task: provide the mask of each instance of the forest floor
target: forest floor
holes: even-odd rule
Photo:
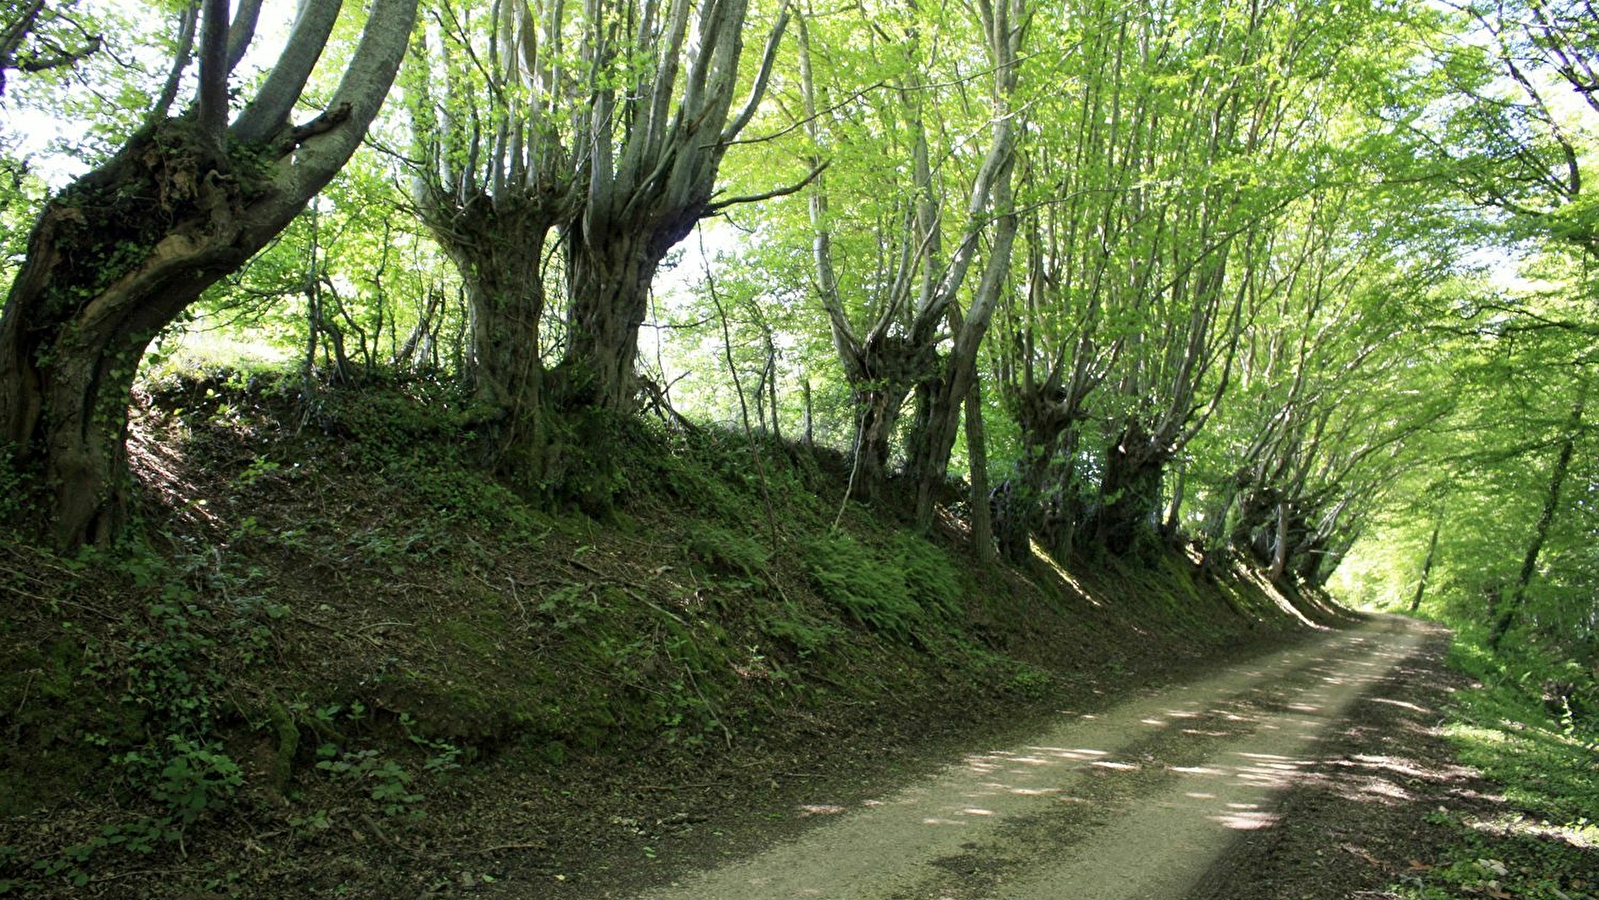
[[[1421,622],[1382,618],[1167,686],[1141,689],[1096,712],[1069,710],[1012,743],[954,755],[940,747],[919,774],[863,783],[837,771],[823,775],[798,796],[768,797],[750,811],[721,810],[698,821],[702,838],[665,853],[619,854],[601,872],[544,885],[507,884],[494,896],[690,900],[819,897],[851,900],[1085,897],[1261,900],[1400,897],[1390,887],[1423,887],[1459,839],[1449,822],[1502,823],[1515,820],[1514,810],[1471,770],[1461,767],[1437,727],[1452,693],[1470,686],[1442,666],[1448,634]],[[1532,861],[1549,869],[1537,874],[1573,900],[1588,897],[1599,856],[1592,848],[1573,847]],[[1424,896],[1527,896],[1502,890],[1486,857],[1479,884],[1453,882]]]

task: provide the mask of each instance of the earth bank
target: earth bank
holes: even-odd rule
[[[792,811],[817,784],[864,795],[931,766],[945,751],[998,738],[1062,707],[1105,704],[1124,691],[1299,638],[1309,622],[1342,615],[1319,598],[1283,597],[1242,567],[1208,572],[1181,548],[1152,548],[1137,558],[977,572],[954,514],[929,536],[907,528],[892,496],[871,507],[841,506],[848,471],[828,452],[764,440],[757,469],[743,435],[634,425],[611,448],[629,476],[604,522],[576,512],[554,514],[537,487],[485,479],[470,414],[445,387],[419,382],[360,392],[304,392],[299,380],[230,372],[153,385],[135,422],[132,452],[144,495],[146,545],[64,559],[14,541],[0,542],[0,589],[9,594],[0,661],[0,891],[35,896],[415,897],[531,884],[602,891],[804,826]]]

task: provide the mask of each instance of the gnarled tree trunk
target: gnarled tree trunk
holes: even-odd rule
[[[1135,420],[1128,424],[1117,442],[1107,450],[1099,505],[1094,514],[1094,530],[1098,542],[1113,554],[1122,555],[1132,550],[1141,537],[1153,536],[1161,507],[1161,493],[1165,466],[1170,457],[1140,423]]]
[[[649,291],[655,274],[666,253],[689,233],[705,210],[691,208],[671,217],[669,221],[649,230],[606,220],[567,230],[570,304],[567,331],[567,349],[559,371],[559,404],[566,408],[589,407],[625,412],[631,410],[636,391],[635,366],[638,348],[638,330],[647,317]]]
[[[472,381],[475,399],[492,420],[494,469],[536,480],[542,477],[547,428],[545,374],[541,357],[540,324],[547,301],[542,267],[544,242],[558,218],[559,202],[527,195],[499,199],[480,194],[447,221],[435,224],[434,233],[460,272],[472,316]]]
[[[57,546],[109,540],[124,523],[129,483],[125,445],[130,388],[147,344],[210,285],[236,268],[278,234],[348,159],[380,105],[399,65],[415,10],[415,0],[379,0],[327,113],[308,125],[292,128],[287,120],[338,14],[337,0],[312,0],[304,6],[280,62],[231,127],[227,125],[227,76],[240,54],[230,47],[226,2],[207,3],[196,103],[190,114],[168,120],[161,109],[107,164],[79,179],[47,204],[30,236],[27,255],[0,315],[0,437],[23,468],[43,479],[51,499],[42,516]],[[247,39],[253,19],[234,31]],[[240,16],[254,14],[247,2]]]

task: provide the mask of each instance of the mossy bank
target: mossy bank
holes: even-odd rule
[[[771,823],[806,788],[879,774],[956,734],[989,735],[1065,704],[1081,705],[1212,656],[1290,638],[1311,618],[1342,614],[1314,598],[1283,598],[1240,568],[1205,572],[1178,547],[1145,558],[1063,566],[1040,557],[1024,570],[974,566],[961,521],[946,517],[932,534],[914,531],[889,498],[872,507],[842,503],[848,473],[836,454],[713,430],[634,421],[613,440],[616,502],[597,520],[542,485],[509,485],[489,477],[470,411],[448,386],[419,381],[333,391],[270,373],[213,372],[150,385],[133,423],[132,458],[141,485],[140,541],[64,558],[10,537],[0,545],[0,894],[31,896],[391,897],[503,886],[604,881],[619,853],[669,866],[674,847],[712,839],[738,840],[752,815]]]

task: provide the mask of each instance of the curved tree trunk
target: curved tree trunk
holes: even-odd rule
[[[125,522],[128,482],[125,443],[128,404],[134,375],[147,344],[211,283],[244,262],[249,252],[238,246],[243,232],[244,197],[238,181],[221,175],[225,168],[201,149],[189,124],[172,121],[139,135],[106,166],[75,184],[49,203],[30,236],[27,258],[9,294],[0,327],[0,439],[19,448],[18,459],[41,475],[51,494],[51,534],[58,547],[107,542]],[[164,216],[151,216],[150,197],[161,198]],[[167,215],[179,225],[169,229],[159,220]]]
[[[227,53],[226,3],[207,6],[196,110],[192,115],[155,121],[134,135],[109,162],[79,179],[47,204],[29,238],[27,254],[0,315],[0,443],[11,444],[20,466],[41,478],[50,495],[47,528],[58,547],[109,541],[125,521],[129,484],[125,440],[130,389],[146,345],[210,285],[239,266],[280,232],[348,159],[382,102],[403,54],[415,11],[415,0],[379,0],[326,115],[297,129],[287,121],[301,90],[337,12],[337,2],[317,0],[307,4],[279,64],[233,126],[225,126],[226,81],[232,54]]]
[[[148,343],[211,282],[240,265],[248,256],[233,246],[241,230],[242,199],[237,185],[222,180],[199,152],[184,159],[169,149],[187,135],[179,124],[138,136],[112,163],[50,201],[30,237],[27,259],[10,292],[0,326],[0,440],[15,445],[25,466],[36,467],[52,495],[52,535],[58,546],[106,542],[124,523],[127,498],[126,430],[128,401],[138,364]],[[186,227],[174,234],[150,234],[150,196],[167,197],[169,212]],[[143,259],[119,274],[114,266],[122,253],[136,253]]]

